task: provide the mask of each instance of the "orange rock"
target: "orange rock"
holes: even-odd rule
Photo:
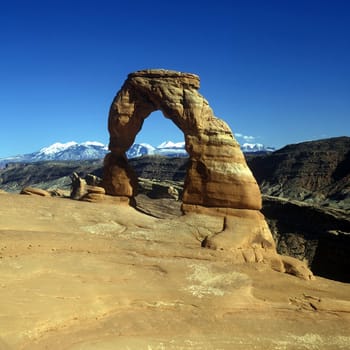
[[[31,195],[35,195],[44,196],[48,197],[52,195],[47,191],[39,188],[27,187],[26,187],[21,190],[20,194]]]
[[[137,134],[141,130],[144,120],[154,111],[158,110],[162,111],[165,117],[171,119],[184,133],[186,144],[186,149],[191,157],[183,195],[183,203],[188,204],[245,209],[261,209],[261,197],[259,188],[229,127],[224,121],[214,116],[213,112],[205,98],[198,93],[199,77],[193,74],[164,70],[145,70],[130,74],[115,98],[110,109],[108,124],[110,136],[109,148],[112,152],[105,158],[104,175],[104,185],[107,194],[133,197],[136,193],[137,184],[133,173],[127,163],[125,153],[133,143]]]
[[[231,250],[236,262],[268,262],[276,271],[287,271],[305,278],[313,274],[291,261],[286,266],[277,252],[271,233],[263,216],[259,211],[262,206],[261,194],[257,183],[246,163],[244,156],[228,125],[222,120],[214,116],[207,100],[198,92],[199,84],[199,76],[192,74],[166,70],[144,70],[130,74],[113,101],[109,112],[108,127],[110,135],[109,148],[111,152],[105,157],[103,185],[107,195],[130,197],[131,202],[137,191],[137,177],[128,163],[125,152],[131,147],[146,118],[154,111],[160,110],[166,118],[171,119],[184,134],[186,149],[190,158],[182,198],[183,202],[182,209],[184,213],[195,213],[223,217],[223,227],[221,231],[204,239],[202,246],[217,250]]]
[[[103,187],[97,186],[88,185],[87,184],[86,189],[88,193],[100,194],[104,195],[105,193],[105,189]]]

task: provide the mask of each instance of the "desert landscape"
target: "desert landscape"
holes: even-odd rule
[[[215,1],[130,1],[14,0],[0,2],[1,58],[0,85],[0,350],[350,350],[350,29],[350,1],[285,0]]]
[[[233,261],[231,252],[201,248],[201,239],[210,230],[219,230],[219,224],[215,218],[206,216],[194,217],[190,215],[159,220],[125,205],[82,202],[69,199],[2,193],[0,197],[1,244],[0,248],[1,288],[1,349],[348,349],[350,342],[350,285],[319,277],[307,281],[288,274],[277,272],[264,263],[238,264]]]
[[[350,345],[350,286],[347,273],[349,225],[348,204],[348,138],[337,139],[307,146],[307,151],[315,147],[329,156],[321,174],[314,173],[303,166],[316,167],[319,155],[298,157],[298,167],[290,165],[301,146],[291,153],[292,146],[265,157],[245,157],[226,123],[214,116],[208,102],[198,93],[199,79],[196,75],[164,70],[146,70],[130,74],[112,104],[109,117],[110,151],[102,161],[71,163],[12,164],[0,171],[3,189],[0,193],[0,267],[1,271],[0,298],[0,349],[65,349],[69,350],[100,349],[348,349]],[[159,109],[184,131],[189,159],[174,160],[155,158],[136,160],[140,168],[133,169],[125,155],[151,109]],[[336,144],[340,144],[335,162],[332,152]],[[12,190],[22,185],[21,194]],[[164,178],[155,179],[152,171]],[[70,192],[66,188],[67,181],[71,182]],[[266,194],[261,196],[259,185]]]

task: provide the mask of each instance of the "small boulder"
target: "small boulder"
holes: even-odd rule
[[[103,202],[105,199],[105,195],[100,193],[88,193],[86,194],[79,200],[84,201],[96,203]]]
[[[88,174],[85,176],[85,180],[88,185],[93,186],[97,186],[101,185],[102,181],[102,179],[93,174]]]
[[[26,187],[21,190],[20,194],[31,195],[35,195],[47,197],[50,197],[51,195],[48,191],[38,188],[30,187]]]
[[[88,193],[101,194],[105,195],[105,189],[103,187],[97,186],[88,186],[90,185],[86,186],[86,189]]]
[[[86,181],[79,176],[75,171],[70,177],[72,182],[71,185],[71,192],[70,197],[73,199],[79,199],[81,198],[87,193],[86,188]]]
[[[91,202],[100,202],[104,201],[105,197],[105,190],[103,187],[95,186],[91,186],[87,185],[86,188],[87,193],[82,197],[81,196],[81,200]]]
[[[281,256],[282,260],[285,270],[286,273],[297,276],[298,277],[305,280],[311,280],[315,279],[314,275],[304,262],[289,256]]]
[[[173,198],[178,201],[179,199],[179,192],[175,187],[171,186],[169,186],[168,190],[168,194]]]

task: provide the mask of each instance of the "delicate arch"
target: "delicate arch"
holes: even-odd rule
[[[215,117],[206,99],[199,94],[199,77],[193,74],[166,70],[143,70],[130,74],[121,89],[113,100],[110,110],[108,122],[108,128],[110,135],[109,148],[111,152],[106,156],[104,166],[104,184],[107,194],[119,196],[135,197],[137,189],[137,178],[127,161],[125,153],[132,145],[137,134],[141,129],[144,121],[153,111],[160,110],[166,118],[170,119],[184,132],[186,147],[190,159],[184,186],[183,198],[184,208],[190,210],[191,206],[196,206],[259,210],[261,206],[261,197],[259,188],[229,127],[223,120]]]

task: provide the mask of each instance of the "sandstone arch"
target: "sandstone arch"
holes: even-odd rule
[[[132,200],[137,191],[137,178],[128,163],[125,153],[133,143],[145,120],[152,112],[159,110],[182,130],[185,137],[186,149],[190,156],[190,160],[184,187],[182,208],[184,213],[196,213],[201,215],[184,216],[191,217],[190,228],[205,224],[205,215],[219,217],[222,222],[222,230],[208,236],[202,241],[202,246],[218,250],[230,250],[235,262],[268,262],[275,270],[288,271],[307,279],[311,278],[312,274],[303,263],[291,258],[286,259],[278,256],[271,233],[261,212],[261,196],[259,188],[230,129],[224,121],[214,116],[213,112],[205,98],[199,94],[199,79],[197,75],[166,70],[143,70],[130,74],[112,102],[108,122],[110,137],[109,148],[111,152],[105,157],[103,186],[107,194],[122,197],[121,201]]]
[[[230,129],[224,121],[215,117],[206,99],[198,93],[199,77],[193,74],[164,70],[145,70],[130,74],[113,101],[110,111],[108,125],[110,136],[110,142],[109,146],[111,153],[106,157],[104,181],[107,193],[112,195],[132,197],[136,194],[136,178],[127,163],[125,153],[133,143],[137,134],[141,129],[144,121],[153,111],[160,110],[166,118],[171,119],[183,132],[185,137],[186,149],[190,157],[190,163],[185,183],[183,198],[184,208],[194,205],[198,206],[257,210],[261,209],[261,200],[260,191],[252,174],[247,166],[239,145],[234,138]]]

